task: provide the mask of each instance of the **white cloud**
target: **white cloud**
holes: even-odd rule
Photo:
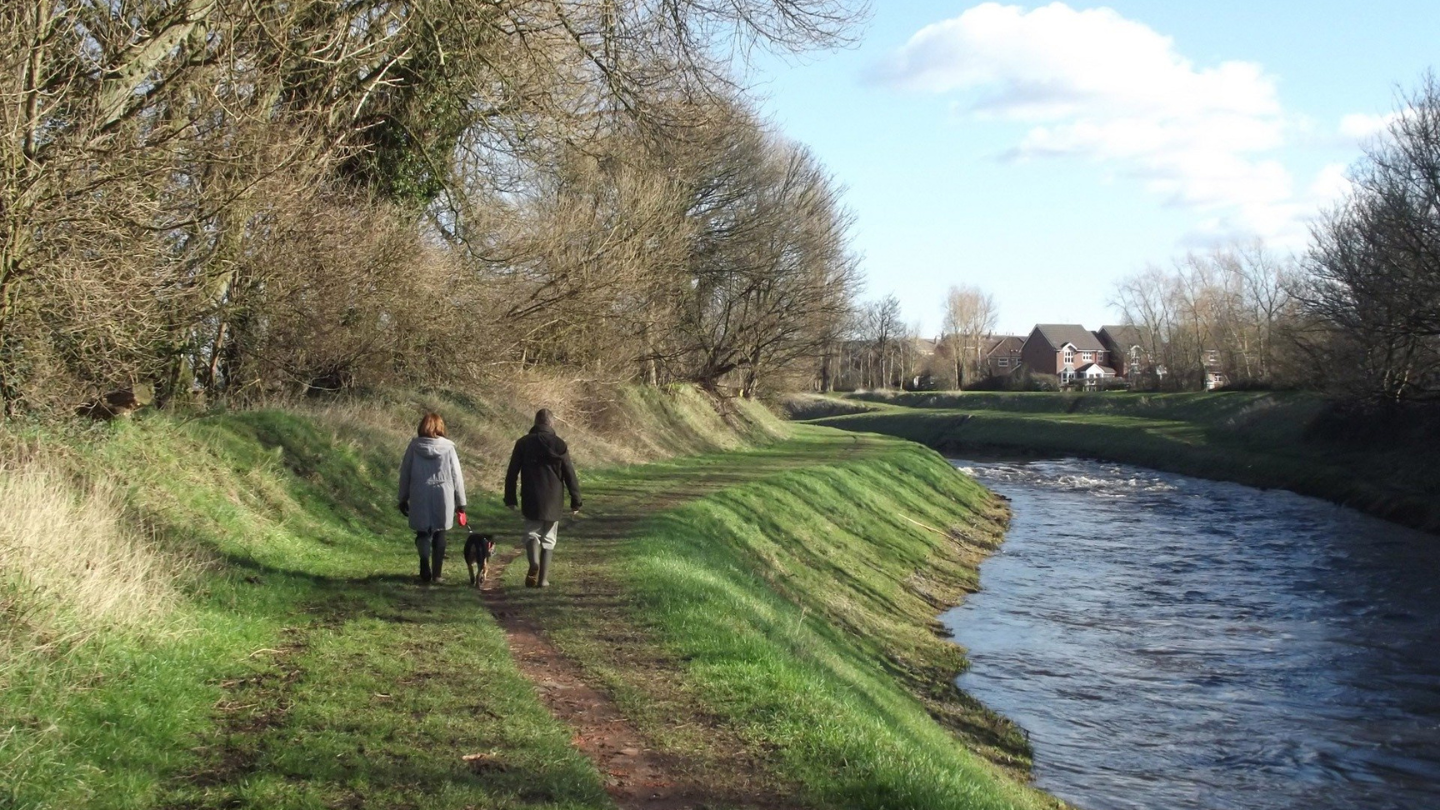
[[[915,34],[879,72],[883,82],[913,91],[964,95],[966,114],[981,120],[1005,120],[1029,125],[1028,131],[1005,156],[1014,159],[1074,157],[1104,162],[1137,179],[1166,203],[1190,208],[1201,214],[1200,230],[1229,229],[1287,241],[1304,232],[1298,221],[1311,209],[1297,198],[1291,174],[1273,153],[1285,145],[1291,124],[1280,104],[1275,81],[1257,63],[1234,61],[1201,68],[1177,52],[1173,40],[1108,8],[1077,10],[1059,2],[1032,10],[991,2],[971,8],[955,18],[927,26]]]
[[[1352,186],[1345,164],[1327,164],[1322,169],[1310,188],[1311,197],[1323,202],[1331,202],[1339,200],[1351,191]]]
[[[1339,133],[1343,138],[1355,142],[1364,142],[1386,131],[1389,126],[1399,117],[1396,112],[1382,115],[1356,114],[1347,115],[1342,118],[1338,129]]]

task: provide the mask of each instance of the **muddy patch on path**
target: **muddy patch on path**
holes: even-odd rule
[[[622,712],[612,697],[592,684],[583,669],[563,655],[546,636],[539,620],[530,612],[519,608],[501,583],[504,572],[522,554],[516,549],[497,556],[481,593],[483,601],[504,631],[513,657],[521,673],[534,684],[541,699],[554,716],[569,726],[573,733],[572,744],[591,759],[605,780],[607,791],[623,810],[685,810],[691,808],[751,808],[765,810],[806,806],[793,797],[745,788],[771,780],[741,755],[731,757],[716,751],[718,757],[732,761],[731,777],[724,786],[696,776],[706,766],[654,749],[641,731]]]

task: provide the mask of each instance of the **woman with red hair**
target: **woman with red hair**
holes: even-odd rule
[[[453,526],[456,515],[463,527],[466,523],[465,508],[466,500],[464,480],[455,444],[445,436],[445,423],[439,413],[426,413],[419,424],[416,438],[412,439],[404,455],[400,471],[399,506],[401,513],[408,516],[410,528],[416,532],[416,545],[420,560],[420,580],[425,583],[440,583],[446,544],[445,533]]]

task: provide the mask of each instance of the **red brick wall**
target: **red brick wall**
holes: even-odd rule
[[[1052,350],[1044,339],[1032,332],[1031,339],[1027,340],[1022,355],[1022,361],[1030,368],[1033,373],[1059,375],[1065,366],[1063,351]],[[1092,351],[1090,360],[1085,360],[1083,351],[1076,349],[1071,366],[1074,370],[1093,362],[1102,365],[1109,366],[1112,358],[1107,351]]]
[[[1039,335],[1038,330],[1033,330],[1025,344],[1022,353],[1021,358],[1024,363],[1033,373],[1042,374],[1058,375],[1060,370],[1063,366],[1063,360],[1059,353],[1051,349],[1046,341]]]
[[[1112,340],[1108,339],[1108,332],[1099,337],[1108,350],[1106,356],[1109,362],[1103,363],[1114,369],[1118,377],[1125,377],[1127,372],[1125,358],[1125,352],[1128,347],[1116,346]]]

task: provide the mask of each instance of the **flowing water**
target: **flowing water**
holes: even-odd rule
[[[969,652],[972,668],[958,680],[962,687],[1027,730],[1035,750],[1037,784],[1086,810],[1276,808],[1367,810],[1440,808],[1440,541],[1315,499],[1099,462],[1067,460],[1022,463],[954,462],[993,490],[1012,499],[1013,521],[1002,550],[982,566],[981,592],[943,618]]]

